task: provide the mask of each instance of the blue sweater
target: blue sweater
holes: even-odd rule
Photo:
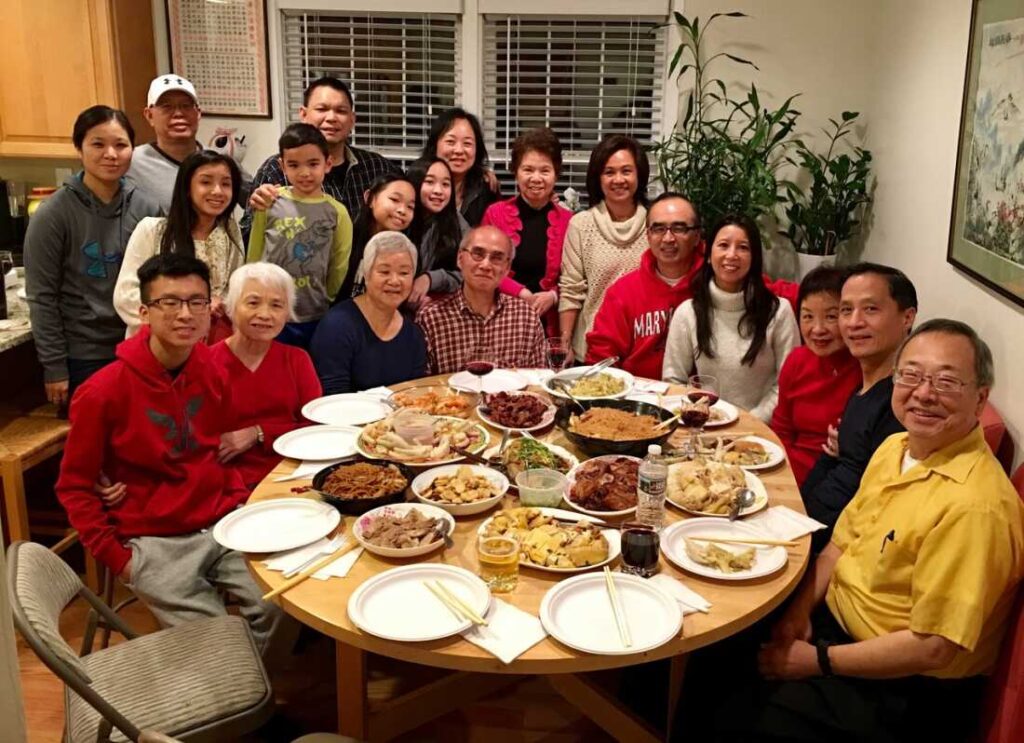
[[[353,300],[349,299],[331,308],[320,322],[311,341],[310,352],[325,395],[359,391],[382,385],[389,385],[426,376],[426,346],[422,331],[408,316],[403,316],[403,326],[392,340],[384,341],[377,336]]]

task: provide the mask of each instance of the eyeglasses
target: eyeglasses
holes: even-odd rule
[[[508,260],[508,254],[498,251],[488,251],[479,247],[467,248],[461,251],[468,253],[474,262],[480,263],[486,260],[493,265],[500,266],[504,265]]]
[[[159,307],[162,311],[173,314],[179,313],[183,305],[187,304],[190,311],[195,314],[203,314],[209,311],[211,300],[205,297],[195,297],[184,299],[177,297],[161,297],[146,303],[149,306]]]
[[[174,104],[170,103],[159,103],[156,106],[162,113],[172,115],[176,112],[180,112],[184,114],[190,114],[199,109],[197,104],[192,102]]]
[[[908,388],[918,388],[926,379],[935,392],[941,394],[958,394],[971,383],[963,381],[954,377],[925,374],[915,369],[899,369],[894,372],[893,381],[895,385]]]
[[[690,225],[680,222],[676,222],[668,225],[660,223],[653,224],[648,227],[648,231],[650,235],[660,238],[665,236],[669,232],[678,237],[684,237],[691,232],[701,230],[700,225]]]

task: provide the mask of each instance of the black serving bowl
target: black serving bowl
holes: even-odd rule
[[[405,501],[407,491],[414,477],[409,468],[402,464],[383,460],[375,460],[356,454],[326,467],[315,474],[312,480],[312,487],[325,502],[333,506],[343,514],[354,515],[361,515],[377,507]],[[372,498],[346,499],[324,492],[322,488],[329,475],[340,467],[357,463],[364,462],[378,466],[384,466],[391,465],[395,466],[406,480],[406,486],[392,493]]]
[[[575,414],[580,415],[584,412],[576,405],[571,403],[560,407],[555,416],[555,424],[573,444],[592,456],[598,456],[607,454],[628,455],[643,458],[647,453],[648,446],[652,444],[664,444],[673,431],[673,425],[668,426],[657,436],[642,439],[616,441],[586,436],[569,430],[570,417]],[[586,409],[603,407],[616,409],[639,415],[651,415],[662,421],[675,417],[671,411],[646,402],[617,399],[581,401],[581,405]]]

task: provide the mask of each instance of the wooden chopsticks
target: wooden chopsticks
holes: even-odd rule
[[[353,536],[350,541],[331,554],[302,571],[298,574],[262,596],[262,600],[268,600],[277,596],[303,582],[312,575],[354,549],[360,546]]]
[[[476,625],[488,626],[488,621],[483,618],[439,581],[430,582],[424,581],[423,584],[446,606],[459,618],[467,620]]]
[[[797,547],[798,542],[790,540],[782,540],[751,538],[750,539],[725,537],[720,538],[710,537],[701,537],[691,536],[686,538],[698,541],[731,544],[763,545],[770,546]]]
[[[604,573],[606,581],[606,585],[616,624],[618,629],[621,641],[624,647],[631,647],[632,643],[628,625],[626,621],[624,612],[620,603],[612,574],[608,566],[604,566]]]

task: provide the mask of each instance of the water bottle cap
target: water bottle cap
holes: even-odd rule
[[[660,445],[656,444],[652,444],[648,446],[648,454],[657,455],[661,455],[662,449]]]

